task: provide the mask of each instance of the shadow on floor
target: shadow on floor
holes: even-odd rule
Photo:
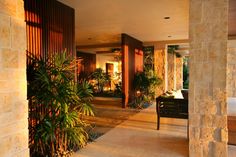
[[[98,98],[93,101],[95,117],[88,117],[84,118],[95,128],[93,128],[91,133],[94,134],[96,134],[96,138],[100,137],[101,136],[109,131],[113,128],[125,121],[130,117],[138,113],[140,110],[133,109],[127,108],[122,108],[121,99],[114,98],[116,99],[111,100],[111,98]]]

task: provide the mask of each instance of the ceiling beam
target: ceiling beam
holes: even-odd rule
[[[112,48],[121,47],[121,44],[119,43],[105,43],[103,44],[88,45],[77,45],[76,48],[77,50],[84,49],[100,48],[107,48],[111,47]]]
[[[113,53],[115,52],[109,51],[96,51],[96,54],[108,54]]]

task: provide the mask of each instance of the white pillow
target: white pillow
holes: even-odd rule
[[[228,115],[232,116],[236,116],[236,97],[229,97],[227,101],[228,105],[227,108],[228,106]]]
[[[181,90],[178,90],[173,93],[174,97],[174,98],[179,99],[184,99],[184,98],[182,94]]]

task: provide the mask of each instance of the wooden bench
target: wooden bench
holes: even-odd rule
[[[176,118],[187,119],[188,119],[188,99],[181,99],[169,98],[165,98],[160,96],[156,98],[156,103],[157,121],[157,130],[161,129],[160,128],[160,117]]]

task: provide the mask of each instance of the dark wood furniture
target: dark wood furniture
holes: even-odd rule
[[[187,119],[188,119],[188,99],[183,99],[165,98],[160,96],[156,98],[156,103],[157,121],[157,130],[161,129],[160,128],[160,117],[176,118]]]
[[[228,144],[232,145],[236,145],[236,116],[232,116],[228,115],[227,119],[228,123],[227,122],[228,128]]]

